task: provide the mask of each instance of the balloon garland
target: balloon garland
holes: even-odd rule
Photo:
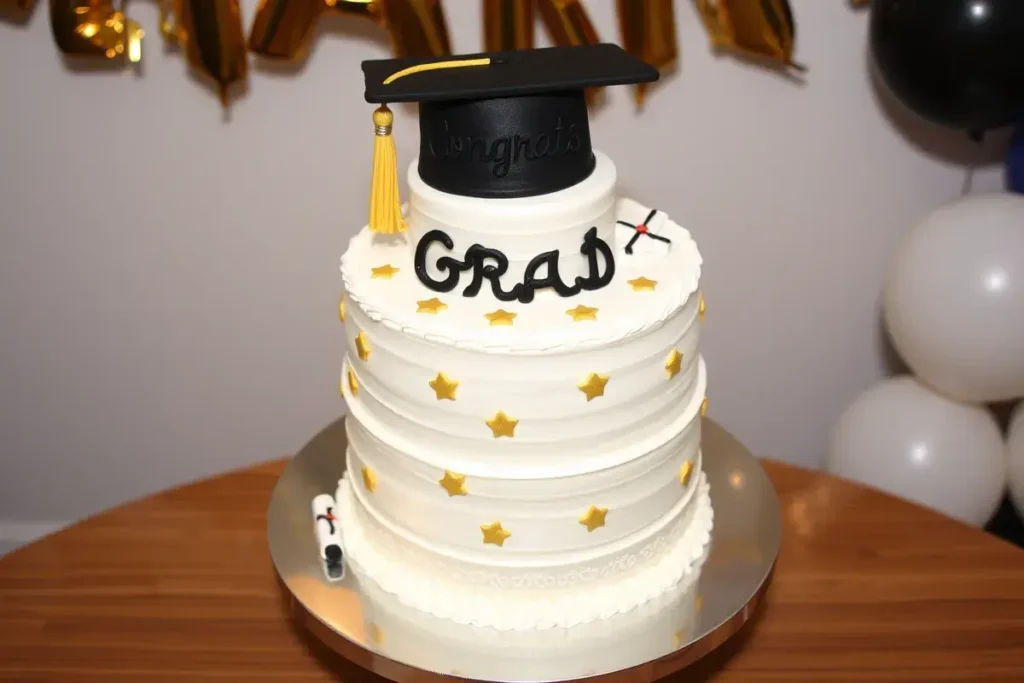
[[[238,0],[174,0],[169,3],[165,0],[161,0],[161,32],[168,43],[179,47],[183,50],[191,69],[216,85],[223,106],[228,106],[230,89],[246,81],[248,65]],[[204,30],[212,25],[218,28],[214,39],[203,39]]]
[[[860,395],[844,411],[834,428],[826,460],[829,471],[873,485],[979,527],[989,522],[1008,487],[1019,515],[1024,519],[1024,402],[1015,412],[1005,441],[987,404],[1024,399],[1024,193],[1024,162],[1024,128],[1021,124],[1013,138],[1007,164],[1007,192],[965,196],[933,211],[906,235],[893,260],[884,287],[883,316],[888,335],[912,374],[883,380]],[[980,140],[988,131],[1024,122],[1024,3],[1019,0],[872,0],[869,31],[870,51],[880,76],[893,95],[921,118]]]
[[[232,93],[246,86],[249,54],[267,59],[299,63],[306,58],[318,23],[325,15],[343,15],[370,22],[389,33],[395,57],[439,57],[453,54],[442,0],[261,0],[246,39],[238,0],[157,0],[161,11],[160,34],[166,43],[181,50],[191,68],[217,92],[226,107]],[[803,69],[793,61],[795,23],[788,0],[698,0],[699,13],[713,48],[755,58],[782,69]],[[142,60],[144,29],[124,12],[128,0],[50,0],[49,9],[54,44],[69,59],[137,64]],[[601,41],[582,0],[480,0],[485,52],[532,48],[537,17],[555,45],[593,44]],[[620,42],[624,49],[666,73],[679,60],[673,0],[616,0]],[[35,0],[0,0],[0,10],[26,15],[34,10]],[[634,96],[639,107],[644,103],[648,86],[637,86]]]

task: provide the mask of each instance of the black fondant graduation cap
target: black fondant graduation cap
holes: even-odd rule
[[[560,47],[478,54],[428,60],[406,59],[368,61],[363,63],[367,102],[385,105],[374,114],[378,136],[390,134],[390,114],[377,119],[388,103],[419,102],[420,113],[420,146],[419,171],[424,182],[439,190],[465,196],[503,198],[532,196],[561,190],[585,179],[593,170],[595,163],[591,146],[585,92],[586,88],[657,81],[658,71],[612,43],[587,46]]]
[[[369,103],[426,102],[490,99],[537,95],[555,91],[581,91],[585,88],[649,82],[659,79],[655,68],[630,55],[617,45],[606,43],[594,45],[543,48],[494,53],[483,53],[425,60],[411,58],[368,61],[362,63],[366,84],[365,99]],[[451,68],[437,65],[465,63],[481,61],[476,68]],[[407,75],[395,76],[408,69],[413,72]]]

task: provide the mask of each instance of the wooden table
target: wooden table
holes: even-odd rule
[[[27,683],[133,683],[355,681],[381,680],[353,668],[292,625],[267,552],[265,509],[283,461],[228,474],[146,498],[85,521],[0,559],[0,680]],[[674,679],[688,683],[731,682],[1024,681],[1024,551],[987,534],[896,499],[817,473],[768,461],[764,464],[779,494],[785,526],[782,551],[764,609],[732,642]]]

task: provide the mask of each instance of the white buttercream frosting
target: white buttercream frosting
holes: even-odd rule
[[[346,558],[400,601],[445,619],[508,630],[571,625],[629,611],[667,590],[692,572],[710,538],[712,511],[700,459],[700,430],[707,375],[699,354],[701,257],[688,231],[658,211],[644,229],[668,242],[635,232],[652,212],[632,200],[614,198],[615,168],[599,153],[595,173],[579,185],[541,198],[488,200],[451,196],[427,187],[410,171],[409,233],[393,236],[357,233],[342,259],[347,351],[340,384],[349,407],[347,472],[336,493]],[[426,287],[416,276],[412,257],[418,239],[436,227],[452,237],[455,247],[444,253],[461,259],[472,243],[501,250],[508,258],[507,289],[521,278],[526,263],[539,252],[559,249],[559,271],[564,282],[586,274],[587,263],[579,251],[584,233],[594,228],[615,254],[615,275],[606,287],[564,298],[544,290],[528,303],[498,301],[486,286],[473,298],[461,295],[471,276],[444,294]],[[505,324],[490,324],[500,309]]]

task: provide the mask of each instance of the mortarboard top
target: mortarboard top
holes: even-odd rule
[[[608,43],[589,46],[556,47],[493,53],[482,53],[424,60],[412,58],[366,61],[362,64],[366,86],[365,99],[369,103],[426,102],[523,96],[555,91],[581,90],[586,88],[651,82],[658,79],[658,72],[655,68],[632,56],[617,45]],[[393,75],[410,67],[442,62],[474,60],[487,57],[491,62],[487,66],[430,70],[401,77],[390,83],[384,83]]]
[[[464,196],[499,198],[527,197],[558,191],[584,180],[593,170],[595,163],[590,138],[585,92],[587,88],[657,81],[658,71],[612,43],[474,54],[432,59],[394,59],[363,62],[366,101],[373,103],[419,102],[420,110],[420,141],[419,172],[424,182],[438,190]]]

